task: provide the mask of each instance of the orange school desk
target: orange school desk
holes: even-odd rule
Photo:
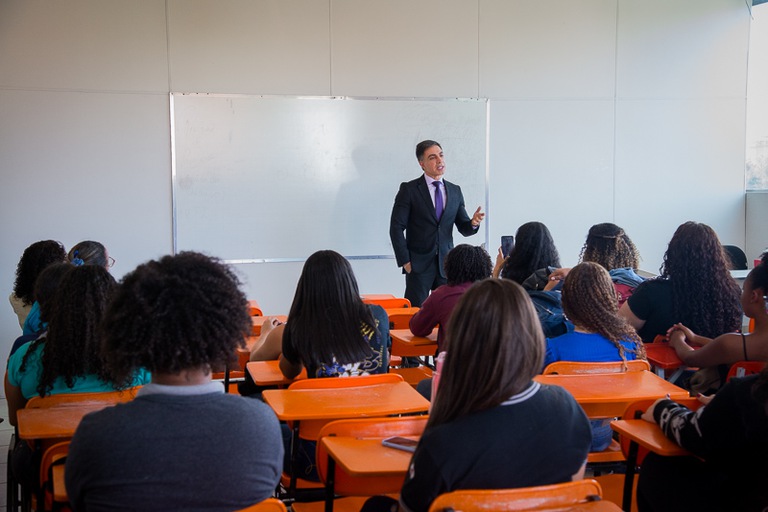
[[[103,409],[114,404],[98,403],[89,403],[87,404],[71,404],[58,407],[35,409],[22,409],[18,411],[18,428],[19,438],[29,441],[35,441],[63,439],[71,438],[80,422],[86,414]]]
[[[676,351],[666,343],[647,343],[645,347],[648,361],[654,369],[655,373],[662,378],[665,378],[665,370],[675,370],[668,380],[671,382],[676,380],[683,371],[687,368],[677,355]]]
[[[265,390],[262,395],[265,401],[282,421],[325,420],[372,416],[384,416],[392,414],[427,412],[430,403],[406,382],[397,382],[344,388],[281,390]]]
[[[421,337],[413,335],[409,329],[395,329],[390,331],[390,335],[392,340],[391,354],[396,356],[409,357],[434,356],[437,349],[437,329],[434,329],[430,335],[426,337]]]
[[[287,320],[287,315],[272,315],[268,316],[251,316],[252,326],[252,334],[255,336],[259,336],[261,332],[261,328],[263,324],[267,318],[274,317],[284,324]]]
[[[665,436],[660,427],[656,424],[640,419],[629,420],[618,420],[611,422],[611,428],[622,436],[629,439],[630,443],[627,455],[627,469],[625,475],[625,479],[623,495],[623,510],[628,510],[631,505],[635,470],[637,463],[639,446],[663,456],[679,456],[690,455],[690,453]]]
[[[285,386],[296,380],[307,378],[306,369],[302,369],[302,372],[294,379],[287,379],[280,370],[278,360],[271,360],[269,361],[251,361],[246,364],[247,370],[257,386]]]
[[[561,386],[570,392],[582,407],[588,417],[594,418],[620,417],[630,403],[640,400],[661,398],[668,394],[673,399],[680,399],[689,397],[689,392],[669,382],[648,371],[607,374],[555,375],[538,375],[533,379],[543,384]]]

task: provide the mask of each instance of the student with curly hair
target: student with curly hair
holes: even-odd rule
[[[17,265],[16,274],[13,291],[8,298],[18,318],[20,326],[23,328],[25,321],[31,310],[35,301],[34,291],[35,281],[43,270],[53,263],[66,261],[66,253],[63,246],[60,242],[52,240],[42,240],[34,243],[25,249]]]
[[[623,229],[612,223],[602,223],[591,226],[579,257],[579,262],[592,262],[597,263],[604,267],[609,273],[616,289],[619,307],[624,303],[638,285],[645,280],[635,272],[639,267],[640,255],[635,245]],[[561,268],[552,272],[549,277],[550,281],[545,289],[551,289],[568,274],[570,268]]]
[[[34,294],[39,311],[39,318],[44,329],[42,333],[35,333],[27,335],[23,334],[14,341],[9,356],[13,355],[19,347],[44,335],[52,312],[55,294],[64,275],[72,268],[71,264],[62,262],[57,262],[50,265],[43,270],[38,277],[35,283]]]
[[[507,258],[504,258],[500,248],[496,260],[496,264],[493,270],[493,277],[500,277],[509,279],[521,284],[537,270],[560,266],[559,255],[549,230],[542,222],[529,222],[520,226],[515,235],[515,245]]]
[[[744,282],[741,297],[741,302],[745,315],[755,320],[755,327],[753,333],[727,333],[714,338],[698,335],[681,323],[676,324],[670,329],[669,342],[686,366],[703,368],[721,365],[731,365],[738,361],[768,361],[768,314],[766,310],[765,297],[768,292],[768,253],[764,253],[760,264],[751,271]]]
[[[454,247],[447,255],[444,263],[447,280],[447,284],[439,287],[427,298],[420,309],[410,320],[409,326],[412,333],[418,336],[426,336],[431,333],[434,328],[438,326],[437,345],[437,352],[441,352],[445,341],[445,329],[455,305],[467,289],[475,282],[490,277],[492,269],[491,258],[483,248],[466,244],[461,244]]]
[[[102,334],[99,329],[101,320],[116,286],[114,278],[102,267],[71,267],[62,278],[53,300],[53,305],[47,334],[20,347],[9,360],[6,376],[6,394],[11,424],[16,424],[16,413],[31,397],[63,393],[110,391],[122,387],[145,384],[149,379],[145,372],[138,372],[118,381],[107,371],[101,353]]]
[[[541,370],[544,354],[544,337],[533,305],[522,287],[509,280],[487,279],[476,283],[461,297],[449,323],[446,354],[439,388],[433,401],[428,423],[414,454],[401,493],[402,509],[415,512],[427,511],[433,500],[440,494],[461,489],[499,489],[553,484],[582,478],[590,442],[589,423],[581,408],[569,393],[560,387],[541,385],[531,379]]]
[[[679,226],[669,243],[660,272],[660,277],[643,282],[621,308],[620,313],[638,332],[644,342],[652,342],[656,335],[665,335],[674,324],[681,323],[703,336],[714,338],[724,333],[737,331],[741,327],[742,315],[739,286],[730,275],[726,257],[717,236],[710,226],[690,221]]]
[[[633,327],[618,315],[618,308],[614,286],[608,273],[601,265],[591,262],[585,262],[574,267],[568,274],[563,284],[562,301],[565,313],[575,327],[574,331],[548,340],[544,363],[544,367],[555,361],[573,361],[596,362],[624,361],[646,358],[643,344]],[[601,451],[610,444],[612,433],[608,420],[592,420],[593,441],[591,451]]]
[[[141,389],[134,400],[84,417],[73,438],[67,462],[66,481],[67,494],[75,510],[238,510],[270,496],[279,480],[283,452],[278,421],[271,410],[260,401],[224,393],[221,383],[211,381],[211,372],[223,368],[227,362],[234,362],[235,349],[242,346],[251,328],[246,299],[233,272],[218,260],[190,251],[143,264],[124,278],[104,318],[104,352],[110,372],[125,380],[140,367],[152,371],[152,382]]]

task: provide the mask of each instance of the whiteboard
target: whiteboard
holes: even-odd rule
[[[414,153],[416,144],[425,138],[440,142],[446,157],[446,179],[461,186],[470,216],[478,205],[487,210],[487,154],[488,144],[487,99],[364,99],[321,97],[288,97],[175,93],[171,94],[174,231],[174,251],[199,250],[235,263],[303,261],[316,250],[333,249],[351,259],[393,258],[389,235],[389,221],[394,199],[400,183],[422,175]]]

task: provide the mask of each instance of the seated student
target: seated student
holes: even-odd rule
[[[34,297],[39,309],[39,319],[46,330],[50,318],[53,306],[53,299],[63,276],[73,267],[68,263],[61,262],[51,264],[42,271],[35,282]],[[18,348],[31,341],[35,340],[46,333],[44,329],[42,333],[35,333],[28,335],[23,335],[17,338],[12,345],[9,357],[15,353]]]
[[[704,368],[725,365],[729,366],[738,361],[768,361],[768,316],[765,305],[765,296],[768,291],[768,253],[764,253],[760,264],[750,272],[744,282],[741,297],[741,303],[746,316],[755,320],[755,329],[751,334],[737,333],[723,334],[714,339],[698,335],[682,324],[675,324],[669,331],[669,342],[686,366]]]
[[[492,269],[491,258],[484,248],[464,244],[460,244],[453,248],[446,257],[444,262],[447,284],[439,287],[429,295],[419,310],[410,320],[409,326],[412,333],[418,336],[428,336],[436,326],[438,327],[437,342],[437,353],[441,352],[445,341],[445,331],[452,312],[456,304],[465,291],[475,282],[490,277]],[[417,389],[426,399],[431,399],[431,388],[432,378],[427,378],[418,383]]]
[[[116,286],[114,278],[102,267],[87,266],[70,268],[63,277],[53,299],[53,305],[47,334],[18,348],[8,361],[5,385],[10,423],[16,425],[16,412],[24,406],[29,398],[54,394],[111,391],[124,386],[142,385],[150,380],[146,371],[137,371],[129,381],[117,383],[105,367],[101,352],[101,337],[100,323],[108,302]]]
[[[547,227],[542,222],[528,222],[519,227],[515,235],[515,245],[507,258],[504,258],[500,248],[496,260],[496,264],[492,272],[493,277],[500,277],[512,280],[521,285],[536,271],[550,267],[560,267],[559,255],[551,235]]]
[[[118,377],[126,380],[140,367],[152,371],[152,382],[141,389],[134,400],[85,416],[73,437],[66,465],[66,488],[74,510],[145,510],[228,511],[243,508],[271,496],[279,479],[283,452],[278,421],[273,412],[261,401],[224,393],[221,383],[211,381],[211,371],[221,369],[226,362],[233,362],[236,348],[244,346],[244,338],[251,330],[246,300],[232,271],[219,261],[197,253],[185,252],[141,265],[123,279],[104,319],[104,353],[110,370]]]
[[[657,335],[665,335],[673,325],[680,323],[705,336],[713,338],[727,332],[734,332],[740,328],[742,319],[739,287],[729,273],[725,255],[715,232],[708,225],[692,222],[686,222],[678,227],[669,244],[658,278],[646,280],[639,286],[620,309],[620,313],[637,331],[644,342],[652,342]]]
[[[9,297],[10,302],[22,328],[34,304],[34,288],[36,280],[42,271],[53,263],[66,261],[66,253],[61,243],[53,240],[45,240],[36,242],[26,248],[17,265],[16,274],[13,291]]]
[[[602,223],[591,226],[580,254],[579,262],[592,262],[597,263],[604,267],[609,273],[616,289],[619,307],[631,296],[635,288],[645,280],[635,272],[639,267],[640,256],[637,248],[623,229],[613,223]],[[549,289],[566,276],[570,269],[562,268],[552,272],[549,277],[550,282],[545,289]]]
[[[668,457],[649,453],[642,462],[637,491],[637,505],[640,512],[719,511],[764,512],[768,503],[768,466],[764,463],[768,458],[768,369],[764,369],[760,374],[731,380],[712,397],[699,397],[706,405],[695,412],[668,399],[659,399],[641,417],[647,421],[658,423],[665,435],[690,452],[691,456]]]
[[[349,262],[334,250],[317,251],[307,259],[299,279],[287,322],[273,327],[262,344],[254,347],[265,360],[280,357],[280,369],[287,378],[295,378],[305,366],[309,378],[366,375],[388,372],[389,321],[384,309],[377,305],[368,305],[362,302],[355,277]]]
[[[85,241],[77,244],[70,250],[66,257],[69,262],[76,266],[89,265],[95,265],[108,269],[114,264],[114,259],[109,257],[105,248],[101,243],[92,241]],[[25,322],[23,328],[23,333],[26,335],[42,333],[46,327],[40,320],[39,315],[39,306],[34,304]]]
[[[401,491],[401,509],[415,512],[427,511],[433,500],[442,493],[462,489],[498,489],[553,484],[582,478],[590,442],[589,424],[582,409],[569,393],[560,387],[541,385],[531,379],[541,370],[544,353],[544,337],[535,311],[524,289],[510,280],[487,279],[476,283],[462,296],[449,322],[446,354],[440,383],[425,431],[412,458],[410,469]]]
[[[437,351],[441,352],[445,337],[445,329],[451,314],[456,304],[465,291],[475,282],[490,277],[492,268],[490,256],[483,248],[460,243],[447,254],[444,262],[447,284],[439,287],[430,294],[419,310],[410,320],[409,326],[412,333],[418,336],[428,336],[434,328],[438,327],[437,343],[438,347]]]
[[[563,284],[562,299],[565,314],[575,326],[574,331],[552,339],[548,339],[544,363],[544,367],[555,361],[572,361],[595,362],[625,361],[645,358],[644,346],[636,332],[623,318],[619,317],[615,289],[608,273],[599,263],[585,262],[574,267],[568,274]],[[610,444],[612,437],[609,419],[591,421],[592,431],[592,442],[591,451],[602,451]]]

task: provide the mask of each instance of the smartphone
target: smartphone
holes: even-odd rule
[[[507,236],[501,236],[501,245],[502,253],[505,258],[508,257],[511,251],[514,246],[514,236],[509,235]]]
[[[382,445],[393,448],[406,451],[411,453],[415,451],[418,441],[411,439],[403,437],[397,436],[389,437],[382,440]]]

